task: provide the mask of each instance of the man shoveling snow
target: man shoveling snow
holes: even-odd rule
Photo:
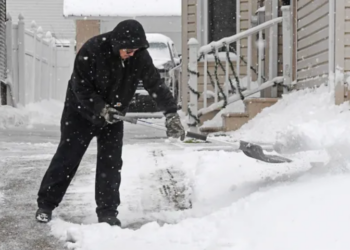
[[[120,197],[119,190],[121,179],[123,135],[123,122],[116,117],[125,115],[128,106],[136,90],[137,84],[141,80],[145,88],[156,102],[159,108],[163,110],[166,120],[167,136],[177,138],[183,138],[185,132],[182,126],[178,115],[176,102],[167,86],[162,82],[158,73],[147,50],[149,45],[142,25],[134,20],[127,20],[118,24],[113,31],[91,38],[80,50],[77,55],[72,76],[69,82],[64,109],[61,120],[61,138],[58,148],[42,181],[38,194],[38,209],[36,213],[36,219],[40,222],[49,222],[52,216],[52,212],[62,200],[71,181],[75,174],[91,140],[96,136],[98,145],[95,196],[97,206],[96,211],[99,222],[106,222],[111,225],[121,226],[121,223],[117,217],[118,213],[117,209],[120,204]]]

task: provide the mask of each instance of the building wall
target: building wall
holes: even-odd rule
[[[335,100],[336,104],[340,104],[344,102],[350,100],[350,93],[349,89],[350,83],[349,79],[350,71],[350,0],[346,0],[342,1],[336,1],[335,4],[335,28],[336,26],[335,33],[335,67],[340,70],[344,73],[344,79],[335,82]],[[338,80],[338,77],[334,78]]]
[[[188,64],[188,57],[189,55],[188,50],[188,46],[187,44],[190,38],[197,38],[197,0],[182,0],[182,56],[182,86],[181,90],[182,102],[182,107],[183,111],[187,112],[187,101],[189,98],[187,90],[188,78],[188,74],[187,70]]]
[[[181,51],[182,42],[181,31],[181,16],[173,16],[169,17],[165,16],[165,17],[161,16],[153,17],[146,17],[139,16],[141,17],[132,18],[138,21],[142,24],[144,29],[146,33],[160,33],[169,37],[172,39],[178,51]],[[101,33],[108,32],[112,30],[116,27],[118,23],[127,19],[132,19],[129,17],[115,17],[111,18],[101,19]]]
[[[250,22],[250,15],[252,14],[250,10],[250,5],[249,0],[240,0],[240,24],[239,31],[241,32],[246,30],[250,28],[251,27]],[[241,55],[247,62],[247,49],[248,39],[242,39],[240,44],[241,50]],[[246,75],[246,67],[245,65],[242,61],[240,64],[240,75]]]
[[[17,20],[20,13],[25,17],[26,28],[30,28],[31,23],[34,19],[38,26],[42,26],[44,32],[48,31],[52,32],[54,36],[60,39],[75,39],[75,24],[74,20],[63,18],[63,0],[11,0],[7,2],[7,12],[9,12],[13,19],[13,20]]]
[[[344,34],[343,32],[344,37],[343,42],[344,40],[344,70],[346,73],[350,73],[350,0],[344,0],[344,6],[346,8],[339,9],[339,11],[344,11],[343,14],[342,20],[340,20],[344,22],[343,29],[344,27]],[[343,6],[339,6],[342,7],[344,7]]]
[[[6,10],[6,4],[5,0],[0,0],[0,81],[4,81],[6,76],[6,42],[5,37],[6,31],[5,33],[6,26],[5,28]]]
[[[99,35],[100,33],[100,20],[76,20],[76,25],[77,29],[76,34],[76,51],[79,51],[82,46],[86,41],[94,36]]]
[[[298,0],[297,5],[298,12],[297,13],[297,40],[298,38],[297,47],[297,82],[298,88],[302,88],[318,86],[327,81],[327,76],[329,68],[328,61],[329,63],[329,0]]]

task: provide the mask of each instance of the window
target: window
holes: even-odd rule
[[[236,34],[236,0],[208,0],[208,42],[215,41],[222,39],[222,38],[231,36]]]

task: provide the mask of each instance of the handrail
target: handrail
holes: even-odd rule
[[[178,96],[176,101],[179,103],[180,99],[180,95],[181,91],[180,93],[181,85],[181,76],[182,62],[180,62],[180,64],[169,70],[169,77],[171,78],[173,85],[173,89],[172,87],[171,91],[174,97],[175,95],[175,90],[174,85],[176,84],[175,79],[175,70],[180,69],[178,72],[179,76],[179,80],[178,85],[179,83],[178,90]]]
[[[243,96],[246,97],[250,96],[256,93],[273,86],[277,83],[282,83],[284,79],[284,77],[275,77],[274,79],[270,80],[251,90],[247,90],[242,92]],[[211,105],[205,108],[203,108],[198,111],[198,115],[200,116],[216,110],[222,107],[222,106],[224,102],[222,99],[221,101],[214,103]],[[234,102],[237,101],[241,100],[241,99],[240,95],[236,94],[237,95],[230,96],[227,101],[229,104]]]
[[[243,31],[233,36],[224,38],[218,41],[210,42],[212,43],[202,46],[199,50],[199,54],[207,54],[213,50],[213,48],[219,49],[220,48],[228,44],[230,44],[237,41],[238,40],[242,39],[259,32],[260,31],[271,27],[277,24],[282,23],[283,19],[283,17],[279,17],[265,22],[259,25],[249,29],[245,31]]]
[[[188,42],[189,52],[188,72],[189,74],[188,89],[190,93],[190,102],[188,106],[189,126],[192,132],[197,131],[200,123],[200,117],[208,113],[223,108],[232,103],[240,100],[266,89],[270,89],[271,93],[271,97],[277,97],[277,90],[276,86],[282,83],[284,87],[283,92],[287,93],[291,84],[292,52],[293,33],[290,24],[292,20],[290,6],[282,8],[282,17],[277,17],[277,8],[272,16],[272,20],[270,20],[229,37],[226,37],[218,41],[214,41],[208,44],[198,48],[198,41],[192,37]],[[247,90],[242,91],[240,80],[241,71],[240,70],[240,47],[237,48],[237,60],[230,58],[231,43],[238,42],[247,38],[246,83]],[[276,32],[278,24],[282,24],[283,40],[284,51],[283,52],[283,76],[278,76],[277,68],[279,62],[276,48],[278,45],[278,35]],[[258,55],[258,69],[256,70],[258,77],[258,87],[251,86],[252,79],[251,75],[253,55],[253,49],[257,49]],[[214,103],[207,107],[207,91],[208,79],[215,90],[215,98]],[[214,71],[209,74],[208,65],[208,54],[212,52],[215,59]],[[219,49],[226,46],[225,67],[218,57]],[[269,53],[265,55],[265,59],[268,55],[268,66],[264,61],[262,47],[266,45],[269,49]],[[198,57],[204,61],[203,76],[199,71],[198,65],[199,61]],[[268,77],[261,78],[264,71],[266,71],[263,66],[268,67]],[[203,108],[198,109],[199,103],[199,98],[203,98]],[[220,82],[219,73],[224,77],[224,83]],[[234,70],[232,61],[236,61],[237,70]],[[239,92],[231,95],[230,88],[235,92],[235,88]],[[200,76],[204,87],[198,85]],[[258,44],[254,45],[255,39],[256,34]],[[268,45],[264,37],[264,33],[268,40]],[[238,83],[234,87],[234,81]],[[219,100],[221,94],[223,100]],[[276,4],[278,0],[273,0]],[[229,75],[232,74],[233,78]]]

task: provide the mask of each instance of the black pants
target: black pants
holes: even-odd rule
[[[115,124],[111,124],[98,128],[75,112],[64,111],[62,116],[61,125],[61,137],[59,145],[56,152],[42,181],[38,194],[38,207],[52,210],[57,207],[62,200],[71,181],[75,174],[86,151],[92,139],[96,136],[98,149],[97,154],[97,162],[95,192],[95,198],[97,206],[96,211],[98,216],[102,216],[117,215],[117,208],[120,203],[120,199],[119,190],[121,179],[122,158],[123,122],[119,122]]]

